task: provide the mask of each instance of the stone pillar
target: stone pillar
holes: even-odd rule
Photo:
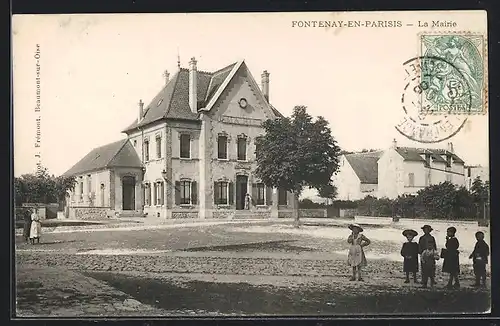
[[[199,219],[210,219],[213,215],[213,185],[211,175],[211,164],[212,152],[213,138],[211,134],[212,126],[212,122],[209,117],[203,115],[201,116],[202,122],[199,141],[199,159],[200,157],[199,166],[200,175],[199,186],[200,191],[199,206]]]
[[[165,152],[165,169],[167,173],[167,180],[164,180],[165,184],[165,208],[166,212],[165,216],[167,220],[172,218],[172,210],[175,193],[175,180],[173,180],[172,173],[172,129],[168,125],[165,129],[164,154]]]
[[[273,188],[272,200],[271,213],[271,218],[278,218],[278,190],[277,188]]]
[[[89,203],[89,192],[90,190],[88,186],[88,176],[84,176],[83,181],[83,203],[86,205],[90,204]]]

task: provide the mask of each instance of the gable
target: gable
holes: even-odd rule
[[[370,153],[350,154],[344,156],[358,177],[362,184],[378,184],[378,161],[382,153],[380,152],[372,152]]]
[[[236,72],[232,76],[228,76],[229,79],[225,85],[221,85],[222,88],[219,96],[212,107],[206,107],[211,110],[209,114],[213,117],[220,117],[222,116],[264,121],[265,120],[277,117],[277,116],[269,104],[265,99],[260,88],[256,83],[247,66],[243,63]],[[247,106],[243,109],[238,102],[243,98],[247,101]]]

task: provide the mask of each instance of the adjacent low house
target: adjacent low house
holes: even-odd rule
[[[105,218],[123,210],[130,210],[137,214],[142,214],[142,198],[135,194],[140,193],[143,174],[143,165],[133,146],[128,139],[124,139],[94,149],[67,171],[64,176],[75,176],[77,181],[74,191],[68,193],[67,204],[70,218],[85,218],[89,216]]]
[[[382,154],[380,150],[374,152],[356,153],[343,155],[340,159],[340,166],[339,171],[334,178],[334,182],[338,188],[338,199],[347,200],[356,200],[361,199],[369,195],[376,196],[378,188],[378,167],[377,162]]]

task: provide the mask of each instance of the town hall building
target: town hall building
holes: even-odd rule
[[[165,87],[147,104],[139,101],[137,118],[123,130],[127,138],[93,150],[66,172],[64,176],[74,176],[77,180],[76,188],[67,197],[67,213],[70,218],[100,218],[108,216],[142,216],[162,218],[189,218],[290,217],[294,198],[288,192],[266,186],[254,173],[256,166],[256,139],[264,133],[261,122],[283,116],[269,102],[269,72],[263,71],[260,88],[243,60],[213,72],[198,71],[196,59],[192,58],[189,63],[189,69],[179,67],[178,71],[171,79],[167,71]],[[247,194],[251,197],[250,205],[244,205]]]

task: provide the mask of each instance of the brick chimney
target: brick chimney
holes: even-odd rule
[[[451,143],[450,141],[447,145],[447,150],[452,153],[454,153],[454,149],[452,141]]]
[[[192,57],[189,63],[189,103],[191,110],[194,113],[198,113],[197,106],[197,62],[195,58],[196,57]]]
[[[165,70],[163,74],[163,76],[165,79],[165,85],[168,84],[169,80],[170,72],[169,74],[168,70]]]
[[[261,84],[262,92],[264,95],[265,99],[269,102],[269,76],[270,74],[265,69],[261,75]]]
[[[138,104],[139,104],[139,110],[138,121],[139,123],[142,119],[144,115],[144,103],[141,98]]]

